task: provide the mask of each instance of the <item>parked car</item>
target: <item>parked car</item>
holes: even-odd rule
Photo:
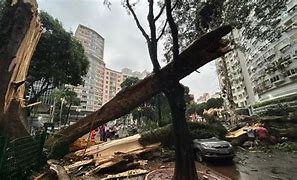
[[[193,142],[193,146],[195,157],[197,161],[201,162],[206,159],[221,159],[232,160],[234,156],[234,150],[232,146],[229,142],[221,140],[215,137],[211,137],[213,138],[203,139],[194,139]]]

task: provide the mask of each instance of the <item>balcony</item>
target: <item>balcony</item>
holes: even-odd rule
[[[269,61],[275,57],[276,53],[274,51],[270,51],[268,52],[267,52],[265,56],[266,56],[266,59],[264,60]]]
[[[286,72],[286,77],[287,75],[290,79],[294,79],[297,78],[297,68],[292,68],[294,69],[291,69]]]
[[[285,81],[284,77],[281,77],[280,79],[274,82],[275,85],[279,85],[285,82]]]
[[[297,77],[297,73],[293,74],[292,74],[288,77],[291,79],[296,79]]]
[[[287,40],[283,42],[279,45],[279,49],[283,54],[291,45],[290,41]]]

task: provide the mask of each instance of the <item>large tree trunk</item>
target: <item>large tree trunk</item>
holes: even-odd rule
[[[168,87],[165,91],[171,110],[173,129],[174,140],[175,146],[175,164],[174,179],[179,180],[185,179],[190,180],[197,180],[197,174],[195,165],[194,160],[193,151],[191,145],[191,140],[189,130],[186,122],[185,113],[186,106],[184,98],[184,87],[178,82]]]
[[[28,135],[26,128],[26,116],[24,110],[24,94],[25,90],[24,83],[31,58],[41,34],[41,26],[37,17],[37,4],[35,0],[19,0],[6,10],[1,22],[5,19],[7,24],[3,25],[1,31],[0,63],[0,135],[12,138]]]
[[[156,74],[152,74],[133,86],[126,88],[121,91],[111,100],[95,112],[88,116],[79,120],[78,122],[62,130],[47,140],[46,145],[49,150],[51,156],[61,156],[65,154],[69,144],[90,131],[90,129],[94,129],[107,122],[115,119],[127,114],[132,110],[144,102],[158,93],[165,90],[168,84],[172,84],[172,81],[180,80],[202,66],[214,59],[221,56],[230,50],[230,49],[226,42],[220,39],[231,31],[231,26],[223,26],[203,36],[190,45],[190,46],[179,55],[179,60],[170,63],[163,68]],[[175,80],[171,80],[173,76]]]

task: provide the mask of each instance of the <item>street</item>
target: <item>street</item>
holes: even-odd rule
[[[236,157],[234,158],[234,162],[217,162],[219,161],[205,163],[205,165],[211,168],[232,179],[245,180],[263,180],[274,179],[291,180],[296,179],[297,175],[297,153],[287,152],[282,152],[278,150],[274,150],[270,152],[266,152],[258,150],[253,151],[253,150],[248,151],[241,150],[237,150]]]

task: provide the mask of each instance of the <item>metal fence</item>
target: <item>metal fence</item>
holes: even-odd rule
[[[10,141],[4,137],[0,137],[0,179],[20,179],[26,176],[28,172],[39,167],[41,162],[42,153],[43,147],[45,140],[46,134],[42,133],[34,136],[23,137]]]

